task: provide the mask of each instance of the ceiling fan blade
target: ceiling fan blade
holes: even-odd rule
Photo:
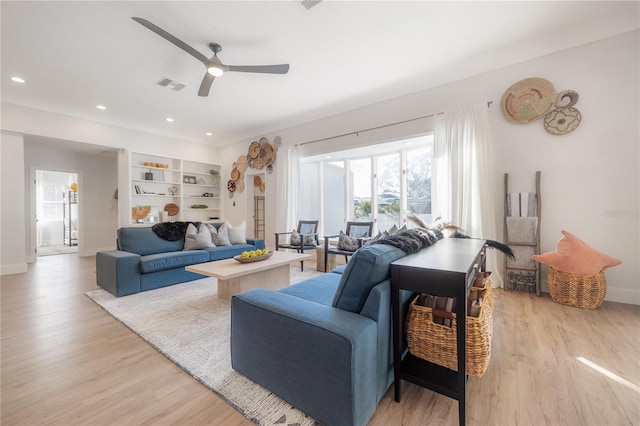
[[[242,72],[262,73],[279,74],[287,74],[289,70],[289,64],[280,64],[276,65],[270,65],[248,66],[240,66],[228,65],[229,71]]]
[[[175,45],[191,55],[200,61],[204,63],[209,59],[204,55],[176,37],[154,24],[145,19],[137,17],[132,17],[132,19]]]
[[[212,75],[208,72],[206,72],[201,83],[198,93],[198,96],[205,97],[209,95],[210,89],[212,84],[216,77]]]

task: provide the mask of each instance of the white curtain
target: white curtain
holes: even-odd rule
[[[298,218],[298,204],[299,184],[300,166],[298,146],[287,147],[286,152],[280,152],[277,171],[278,181],[278,198],[277,206],[285,207],[286,211],[276,211],[276,220],[277,232],[283,232],[292,230],[297,226]]]
[[[433,172],[434,180],[433,209],[434,217],[440,217],[445,221],[462,228],[469,237],[489,239],[496,239],[496,220],[491,193],[489,172],[492,168],[490,150],[491,146],[487,106],[483,105],[451,111],[435,117],[435,139]],[[491,278],[494,286],[502,286],[502,278],[499,271],[496,250],[490,250],[487,259],[487,270],[493,271]]]

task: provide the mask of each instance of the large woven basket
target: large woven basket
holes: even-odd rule
[[[596,274],[581,275],[559,271],[551,267],[548,273],[548,285],[551,297],[555,302],[566,305],[588,309],[597,309],[603,302],[606,292],[606,282],[604,270]]]
[[[457,324],[456,315],[452,314],[451,327],[434,323],[432,308],[416,305],[419,295],[411,302],[405,325],[409,352],[415,356],[450,369],[457,372]],[[489,284],[483,300],[482,308],[478,317],[467,317],[466,364],[467,374],[478,376],[482,376],[488,367],[491,350],[491,339],[493,328],[492,314],[493,306],[493,291]]]

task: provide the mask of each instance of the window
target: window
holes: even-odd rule
[[[377,216],[376,220],[379,230],[387,230],[393,227],[393,225],[400,226],[401,213],[400,186],[401,175],[400,158],[400,152],[382,155],[376,157],[376,173],[375,173],[377,184],[376,186],[377,190],[376,196],[377,206]]]
[[[313,157],[301,157],[301,184],[298,210],[306,217],[318,217],[313,212],[323,211],[320,218],[323,235],[333,235],[344,229],[347,221],[375,221],[374,232],[387,230],[395,225],[399,227],[406,223],[406,211],[413,212],[427,222],[431,222],[431,164],[433,144],[433,134],[420,137],[345,151],[327,153]],[[314,188],[313,192],[310,199],[310,188]],[[323,194],[320,202],[318,194]]]

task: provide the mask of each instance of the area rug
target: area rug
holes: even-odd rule
[[[217,283],[215,278],[208,278],[118,298],[103,290],[89,291],[86,295],[165,356],[226,401],[246,417],[258,425],[315,425],[315,421],[280,398],[232,369],[230,357],[230,303],[217,297]],[[292,276],[292,283],[304,277],[299,272]],[[305,271],[304,275],[314,275],[315,271]]]

